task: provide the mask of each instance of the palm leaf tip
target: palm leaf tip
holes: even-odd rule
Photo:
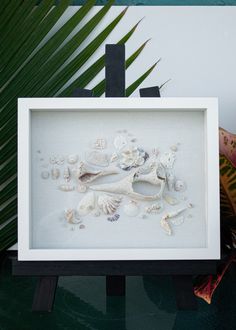
[[[135,81],[126,89],[126,95],[127,97],[131,95],[140,85],[151,73],[159,62],[160,62],[161,59],[160,59],[152,65],[148,70]]]

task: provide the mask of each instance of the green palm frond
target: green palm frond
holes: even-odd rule
[[[115,0],[108,0],[106,4],[94,14],[83,25],[83,21],[94,7],[96,0],[88,0],[56,31],[54,27],[68,8],[71,2],[70,0],[62,0],[58,1],[52,0],[17,0],[11,1],[3,0],[1,4],[0,21],[0,124],[0,251],[7,248],[16,242],[17,238],[17,97],[41,97],[70,96],[75,88],[85,88],[105,66],[105,55],[101,56],[85,70],[81,72],[77,79],[72,79],[102,44],[116,27],[126,13],[127,8],[114,18],[98,35],[94,36],[93,32],[106,15],[113,4]],[[149,70],[134,82],[127,90],[127,95],[131,94],[150,73],[154,69],[153,65]],[[130,66],[141,53],[147,42],[144,42],[126,61],[126,69]],[[138,26],[139,21],[116,43],[125,44],[133,34]],[[100,96],[105,92],[105,83],[103,79],[94,89],[95,95]],[[81,27],[75,34],[73,32],[80,23]],[[89,38],[90,42],[83,47],[83,43]]]

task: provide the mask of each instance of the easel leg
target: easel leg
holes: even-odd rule
[[[126,281],[125,276],[106,276],[106,292],[107,296],[125,296],[126,286]]]
[[[176,302],[178,310],[197,310],[197,300],[194,294],[193,289],[192,276],[190,275],[174,275],[172,276],[175,288]]]
[[[53,308],[54,300],[57,286],[58,278],[57,276],[51,276],[49,277],[40,277],[38,280],[37,286],[36,286],[34,298],[32,307],[32,311],[44,311],[51,312]]]

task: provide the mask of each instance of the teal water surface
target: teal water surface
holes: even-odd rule
[[[172,283],[170,276],[127,277],[127,297],[111,297],[106,300],[105,291],[105,277],[60,277],[55,300],[55,306],[52,313],[31,313],[31,305],[37,278],[11,277],[11,263],[9,259],[5,259],[2,264],[0,272],[0,330],[173,330],[236,330],[236,268],[232,268],[226,275],[214,296],[211,306],[198,298],[199,311],[177,311]]]

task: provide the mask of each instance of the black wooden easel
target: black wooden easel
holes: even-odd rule
[[[106,276],[106,292],[107,296],[125,296],[126,288],[126,276],[159,275],[171,275],[174,283],[177,306],[179,310],[193,310],[197,309],[197,303],[193,291],[192,276],[199,274],[212,274],[216,272],[216,261],[212,260],[182,260],[176,261],[172,260],[164,261],[121,261],[22,261],[18,261],[16,257],[13,260],[13,275],[22,276],[37,276],[39,277],[35,292],[32,308],[33,311],[46,311],[50,312],[53,308],[56,289],[59,276]],[[125,49],[124,45],[106,45],[105,68],[106,66],[106,97],[125,97]],[[160,97],[159,87],[153,87],[140,89],[140,97]],[[73,94],[74,97],[92,97],[92,91],[85,89],[76,89]]]

